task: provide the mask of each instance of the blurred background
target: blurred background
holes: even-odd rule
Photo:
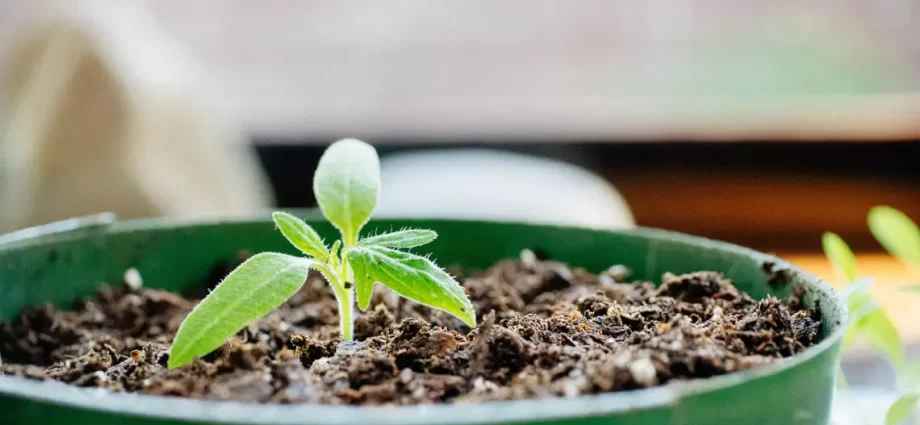
[[[190,1],[64,2],[0,0],[0,232],[106,210],[123,217],[245,214],[271,207],[313,207],[310,179],[324,146],[341,137],[360,137],[376,145],[383,157],[384,189],[380,213],[534,220],[617,228],[638,225],[666,228],[730,241],[780,255],[842,286],[821,254],[820,235],[824,230],[839,233],[858,252],[863,273],[878,278],[874,290],[911,343],[920,343],[916,301],[897,289],[919,279],[884,253],[866,229],[866,213],[873,205],[888,204],[920,220],[920,2],[909,0],[644,1],[501,1],[430,2],[412,1]],[[885,386],[893,380],[883,363],[857,349],[848,361],[852,385]]]

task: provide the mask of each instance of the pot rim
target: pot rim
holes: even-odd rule
[[[383,406],[286,405],[204,400],[126,393],[114,393],[104,389],[80,388],[58,382],[42,382],[20,377],[0,376],[0,394],[96,411],[161,419],[237,424],[306,424],[351,425],[364,423],[422,425],[437,423],[445,425],[458,424],[484,424],[555,420],[607,415],[654,408],[679,406],[683,399],[705,392],[726,389],[788,370],[812,359],[842,340],[849,320],[847,309],[839,294],[821,279],[775,256],[730,243],[661,229],[639,227],[628,230],[590,229],[597,231],[638,234],[652,239],[666,239],[692,245],[705,246],[773,262],[777,267],[798,275],[814,289],[833,301],[833,305],[824,307],[840,310],[840,322],[817,344],[778,363],[709,378],[672,383],[652,388],[581,396],[460,404]],[[39,244],[45,244],[84,236],[86,231],[110,234],[271,220],[268,216],[257,215],[246,217],[191,219],[164,219],[158,218],[108,222],[101,226],[97,223],[87,229],[70,229],[64,233],[52,224],[34,228],[29,238],[0,245],[1,252]],[[585,227],[521,222],[517,221],[408,218],[383,217],[376,220],[396,221],[401,220],[462,223],[472,225],[492,223],[573,229]],[[308,218],[318,218],[307,211]]]

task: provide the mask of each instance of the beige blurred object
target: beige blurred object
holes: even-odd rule
[[[193,71],[197,69],[139,2],[79,2],[46,12],[11,48],[0,72],[0,232],[74,216],[112,210],[122,218],[153,216],[239,215],[267,207],[271,202],[266,180],[257,161],[242,141],[243,133],[230,122],[218,101],[205,90],[206,82]]]
[[[381,161],[381,196],[376,211],[376,216],[494,220],[581,226],[604,229],[627,229],[635,227],[635,221],[627,203],[616,189],[605,180],[586,169],[559,161],[527,155],[487,149],[444,149],[429,151],[413,151],[383,157]]]

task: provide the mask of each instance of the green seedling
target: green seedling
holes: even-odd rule
[[[870,230],[878,241],[889,252],[914,270],[920,270],[920,229],[915,222],[898,210],[887,206],[878,206],[869,211],[868,222]],[[895,370],[899,377],[899,384],[902,394],[892,405],[889,409],[886,416],[886,425],[893,425],[903,422],[915,408],[920,398],[920,366],[915,362]],[[920,285],[911,285],[903,289],[913,292],[920,291]]]
[[[903,341],[895,324],[869,293],[871,279],[859,278],[856,259],[851,250],[840,237],[832,233],[825,233],[822,240],[825,253],[837,272],[850,283],[842,293],[847,302],[851,317],[851,324],[844,339],[843,348],[847,349],[857,337],[864,337],[874,349],[888,360],[899,377],[899,387],[903,394],[890,406],[885,419],[886,425],[894,425],[902,422],[914,409],[920,398],[920,363],[910,362],[906,359]],[[886,206],[879,206],[870,210],[868,217],[869,229],[882,246],[890,253],[911,267],[920,269],[920,229],[910,218],[896,209]],[[908,291],[920,291],[920,286],[914,285],[903,288]]]
[[[901,337],[894,323],[869,292],[872,282],[872,278],[859,278],[858,273],[858,267],[855,256],[847,244],[836,234],[828,232],[823,235],[822,242],[825,254],[839,275],[850,283],[842,290],[842,295],[847,303],[851,317],[850,326],[844,338],[843,345],[844,349],[848,348],[860,337],[864,337],[875,350],[887,358],[895,368],[903,367],[905,360],[904,350]]]
[[[348,340],[353,339],[353,305],[365,311],[370,303],[375,284],[379,283],[404,297],[451,314],[471,327],[475,327],[476,319],[472,305],[458,282],[428,258],[411,253],[407,249],[426,244],[437,238],[435,231],[420,229],[408,229],[361,238],[360,233],[371,217],[377,204],[380,185],[379,159],[374,147],[356,139],[344,139],[333,144],[323,153],[314,177],[314,194],[324,215],[341,233],[341,239],[327,246],[316,231],[301,219],[283,212],[274,212],[273,218],[282,235],[306,256],[299,257],[278,253],[263,253],[253,256],[230,273],[183,321],[173,342],[168,363],[169,368],[179,367],[214,350],[250,323],[280,306],[303,286],[310,269],[320,272],[329,284],[338,302],[341,338]]]

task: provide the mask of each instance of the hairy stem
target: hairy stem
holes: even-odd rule
[[[349,341],[353,339],[353,323],[354,325],[353,311],[354,301],[353,296],[354,292],[348,289],[337,294],[340,320],[340,334],[343,340]]]
[[[349,265],[347,256],[342,255],[339,269],[336,271],[338,275],[338,279],[341,283],[340,290],[336,290],[336,296],[338,303],[340,319],[340,334],[343,340],[349,341],[353,339],[353,329],[354,319],[353,315],[354,301],[354,282],[353,273]]]
[[[323,274],[329,284],[332,288],[338,303],[340,319],[340,335],[343,340],[353,340],[353,315],[354,295],[353,284],[353,280],[345,280],[349,277],[350,269],[347,264],[339,263],[339,267],[335,267],[333,262],[317,263],[312,265]]]

